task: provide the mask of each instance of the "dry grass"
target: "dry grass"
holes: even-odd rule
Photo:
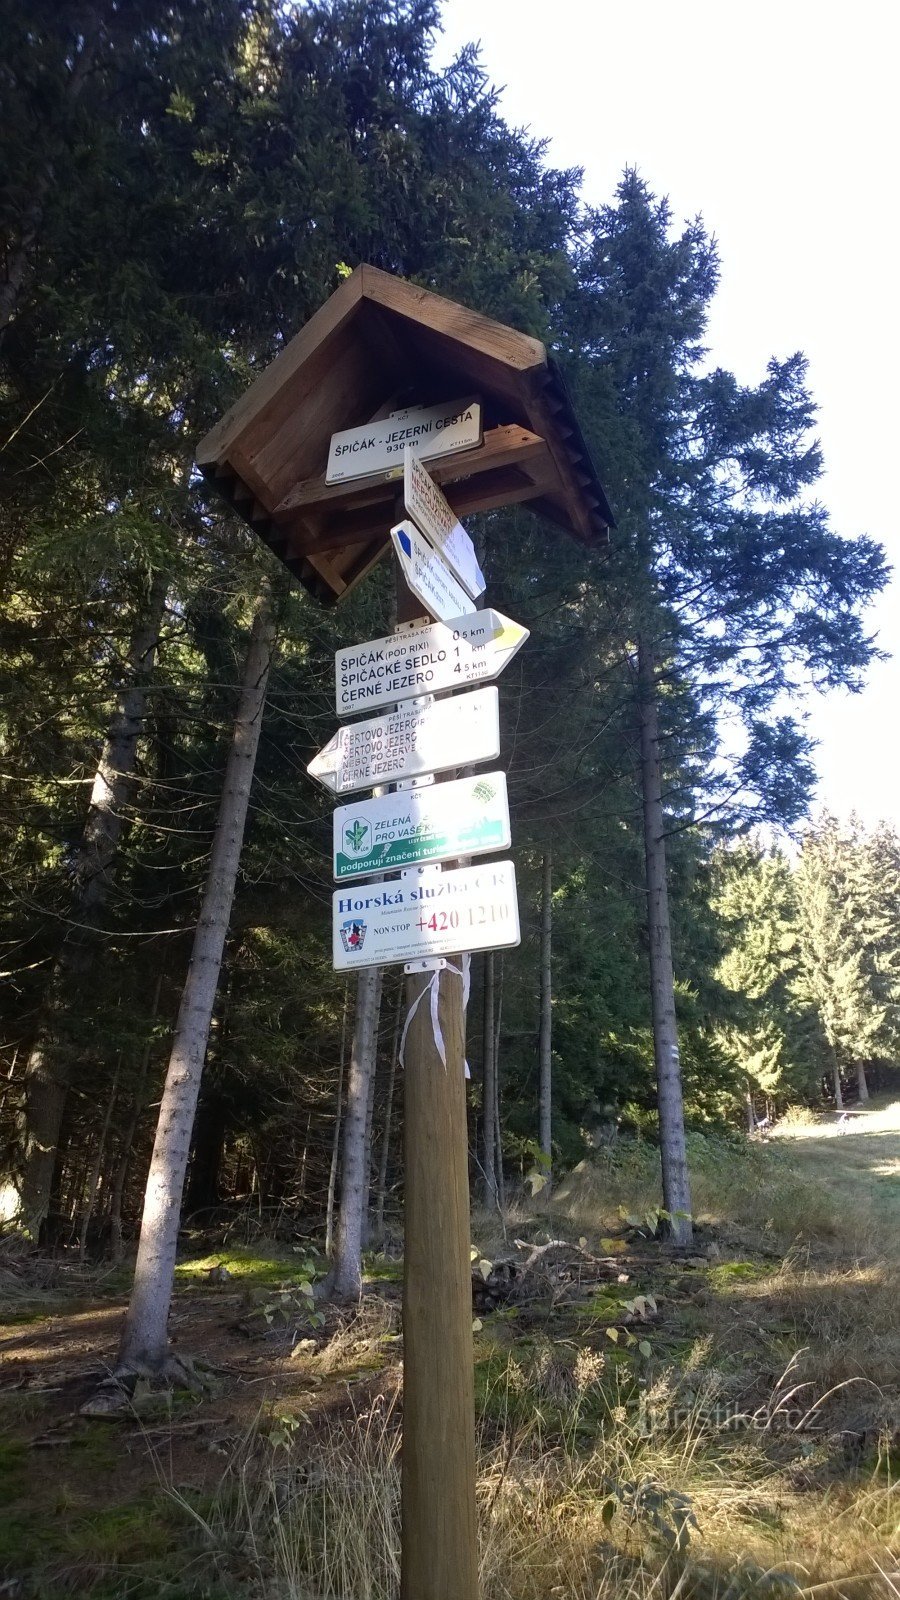
[[[807,1598],[862,1594],[876,1600],[895,1600],[900,1576],[896,1547],[897,1493],[879,1460],[853,1490],[835,1481],[814,1492],[789,1463],[775,1471],[766,1436],[723,1435],[708,1418],[714,1386],[697,1396],[678,1427],[647,1434],[638,1414],[626,1404],[612,1403],[589,1449],[544,1434],[539,1422],[487,1428],[480,1455],[481,1572],[484,1600],[675,1600],[746,1600],[792,1593]],[[279,1600],[395,1600],[399,1578],[399,1428],[390,1401],[380,1398],[365,1410],[317,1428],[314,1439],[253,1430],[231,1461],[210,1510],[194,1518],[223,1581],[251,1569],[253,1594]],[[660,1378],[657,1401],[671,1401],[668,1379]],[[584,1399],[573,1393],[573,1416]]]
[[[337,1328],[315,1357],[315,1369],[324,1376],[338,1373],[350,1367],[371,1366],[382,1367],[387,1354],[386,1347],[398,1338],[400,1326],[400,1305],[373,1294],[365,1297],[356,1309]]]
[[[732,1147],[695,1139],[692,1154],[697,1213],[707,1225],[688,1295],[677,1298],[679,1265],[646,1241],[641,1266],[655,1292],[653,1260],[658,1262],[662,1308],[650,1362],[605,1343],[600,1324],[521,1326],[487,1320],[477,1351],[482,1414],[478,1489],[483,1593],[486,1600],[750,1600],[793,1594],[805,1600],[900,1600],[896,1467],[898,1346],[895,1270],[897,1245],[882,1225],[900,1118],[881,1112],[867,1144],[864,1132],[824,1145],[802,1124],[796,1142]],[[222,1573],[233,1573],[234,1551],[252,1565],[252,1593],[276,1600],[395,1600],[399,1565],[399,1425],[392,1398],[384,1395],[360,1411],[315,1424],[254,1430],[230,1464],[202,1527]],[[502,1226],[495,1214],[479,1214],[472,1230],[486,1256],[497,1254],[518,1233],[621,1230],[620,1210],[644,1212],[657,1202],[655,1152],[637,1143],[582,1169],[558,1188],[548,1207],[520,1201]],[[390,1316],[376,1327],[347,1326],[317,1359],[337,1371],[363,1340],[390,1338]]]
[[[848,1217],[840,1199],[818,1175],[798,1169],[788,1150],[764,1144],[731,1143],[696,1135],[689,1137],[693,1214],[699,1225],[742,1230],[783,1246],[799,1239],[830,1241],[858,1235],[869,1227],[869,1218]],[[622,1213],[644,1216],[659,1204],[660,1176],[656,1148],[634,1139],[583,1162],[561,1182],[546,1209],[549,1216],[586,1230],[619,1226]]]

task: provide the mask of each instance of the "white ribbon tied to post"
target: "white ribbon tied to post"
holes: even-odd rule
[[[461,976],[463,983],[463,1011],[467,1008],[470,989],[470,968],[471,958],[468,953],[461,956],[462,966],[457,967],[448,962],[441,968],[436,968],[408,1011],[399,1045],[398,1060],[401,1067],[405,1067],[405,1048],[408,1032],[415,1013],[424,998],[428,994],[433,1037],[437,1051],[443,1065],[446,1069],[446,1046],[439,1018],[439,985],[442,970]],[[465,1078],[471,1077],[467,1060],[465,1066]]]

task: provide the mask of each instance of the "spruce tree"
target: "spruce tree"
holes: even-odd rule
[[[722,369],[704,370],[703,332],[718,273],[715,246],[699,220],[675,234],[667,202],[656,200],[636,174],[627,173],[613,204],[591,215],[580,254],[578,295],[567,308],[577,391],[604,462],[619,524],[618,571],[629,598],[626,640],[634,662],[644,802],[651,991],[653,995],[664,1197],[676,1241],[690,1238],[689,1208],[665,860],[667,835],[699,817],[739,812],[782,823],[795,822],[807,804],[813,773],[808,739],[788,704],[813,686],[858,685],[874,650],[861,621],[864,604],[887,581],[883,553],[870,539],[841,537],[830,529],[825,509],[805,495],[822,470],[804,358],[799,354],[769,361],[763,382],[750,388]],[[700,758],[669,783],[665,756],[669,740],[690,737]],[[680,681],[690,684],[694,705],[694,734],[676,721],[684,706],[670,690]],[[725,718],[741,733],[719,739]],[[712,738],[716,759],[703,761]]]

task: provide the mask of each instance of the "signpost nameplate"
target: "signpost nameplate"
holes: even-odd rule
[[[529,637],[528,630],[491,608],[455,618],[448,623],[440,622],[338,650],[335,654],[337,715],[346,717],[370,708],[378,709],[403,700],[496,679]]]
[[[498,689],[492,686],[422,706],[404,705],[382,717],[342,725],[306,770],[332,793],[345,794],[355,790],[496,759],[500,754]]]
[[[407,512],[425,537],[440,553],[474,600],[485,590],[485,580],[480,568],[472,541],[450,506],[441,490],[421,464],[420,460],[412,450],[407,450],[404,459],[404,504]]]
[[[358,801],[336,809],[333,818],[333,873],[336,881],[418,865],[490,853],[507,848],[511,842],[506,777],[501,771]]]
[[[457,580],[441,556],[420,534],[412,522],[407,519],[391,529],[391,539],[407,586],[435,620],[450,620],[466,612],[471,605],[471,597]]]
[[[407,448],[426,459],[441,456],[480,445],[482,437],[482,410],[480,401],[471,397],[428,407],[413,408],[365,425],[341,431],[331,436],[326,472],[326,484],[334,484],[379,473],[402,465]]]
[[[333,895],[333,964],[336,970],[345,971],[450,954],[513,947],[521,942],[513,861],[504,861],[443,872],[427,872],[394,882],[341,887]]]

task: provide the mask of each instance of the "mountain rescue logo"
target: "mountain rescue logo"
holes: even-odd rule
[[[367,931],[367,923],[358,919],[349,919],[342,923],[339,930],[344,952],[349,953],[360,952],[363,948]]]

